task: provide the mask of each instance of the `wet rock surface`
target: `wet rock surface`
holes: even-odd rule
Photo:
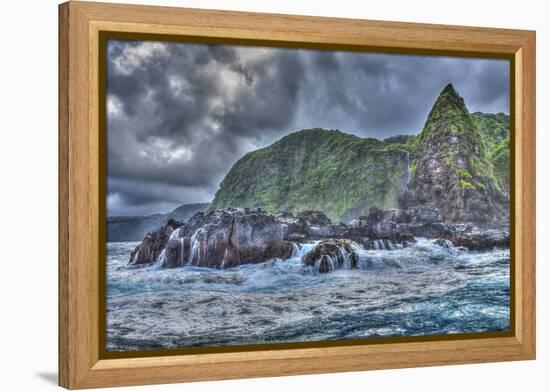
[[[496,226],[483,228],[468,224],[445,224],[436,208],[424,207],[407,209],[389,209],[371,208],[368,215],[359,217],[348,224],[335,224],[321,212],[315,211],[304,212],[296,216],[287,212],[275,214],[258,209],[225,208],[206,213],[198,212],[186,223],[173,219],[159,229],[148,234],[132,253],[129,265],[141,266],[160,261],[163,268],[176,268],[188,265],[213,268],[228,268],[251,263],[259,263],[274,259],[287,259],[291,257],[300,243],[320,241],[307,257],[303,259],[305,265],[318,267],[319,272],[326,272],[341,267],[344,263],[353,267],[357,257],[352,245],[358,245],[367,250],[390,250],[406,247],[416,241],[415,237],[438,239],[437,243],[443,247],[455,246],[477,251],[509,246],[509,233],[507,229]]]
[[[168,242],[173,231],[178,228],[186,226],[184,222],[174,219],[170,219],[164,226],[146,235],[141,243],[131,253],[130,265],[140,265],[155,262],[158,258]]]
[[[358,256],[353,247],[353,244],[349,241],[341,239],[330,239],[328,240],[324,240],[316,244],[312,251],[305,255],[302,259],[303,264],[317,268],[320,273],[325,273],[340,268],[354,269],[357,266]]]
[[[463,246],[470,250],[478,251],[489,250],[495,248],[509,248],[510,244],[510,238],[509,231],[505,229],[494,228],[482,229],[476,227],[472,231],[459,233],[456,237],[452,238],[451,240],[455,246]]]

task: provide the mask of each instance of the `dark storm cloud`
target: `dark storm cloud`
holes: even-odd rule
[[[430,108],[445,84],[452,82],[464,98],[471,111],[508,112],[509,88],[508,63],[503,61],[342,52],[124,41],[110,41],[108,46],[107,79],[108,123],[108,214],[141,214],[165,211],[184,203],[210,201],[224,175],[244,153],[266,145],[295,130],[312,127],[335,128],[362,136],[384,138],[396,134],[414,134],[421,130]]]

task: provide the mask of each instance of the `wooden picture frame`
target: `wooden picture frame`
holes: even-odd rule
[[[59,5],[59,384],[69,389],[303,374],[534,359],[535,353],[535,32],[531,31],[266,14],[70,1]],[[428,340],[422,339],[403,340],[398,338],[380,343],[333,346],[301,346],[292,348],[243,350],[163,356],[106,358],[100,353],[102,306],[99,300],[101,267],[98,261],[103,254],[104,236],[100,214],[104,207],[104,162],[100,152],[104,137],[101,133],[100,75],[99,70],[101,33],[105,31],[114,33],[153,34],[163,37],[179,37],[208,42],[254,42],[275,46],[304,47],[408,53],[451,54],[466,56],[497,56],[510,59],[514,64],[511,89],[513,103],[510,113],[514,155],[512,181],[513,192],[511,237],[513,306],[512,332],[504,336],[483,336],[473,339],[453,338]]]

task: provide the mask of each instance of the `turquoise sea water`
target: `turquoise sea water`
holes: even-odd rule
[[[107,243],[107,351],[127,351],[166,348],[314,341],[402,336],[466,333],[509,330],[510,313],[509,250],[496,250],[480,253],[441,248],[431,241],[421,239],[406,249],[361,251],[357,270],[336,270],[326,274],[319,274],[312,267],[303,267],[300,257],[312,248],[312,244],[301,246],[293,258],[223,270],[189,267],[162,270],[159,265],[136,269],[126,268],[132,250],[138,243]]]

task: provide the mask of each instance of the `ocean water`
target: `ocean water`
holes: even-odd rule
[[[502,331],[510,329],[509,250],[496,249],[488,252],[472,252],[441,248],[429,240],[420,239],[415,245],[393,250],[361,250],[357,270],[339,270],[320,275],[313,267],[303,267],[300,257],[312,248],[312,244],[301,246],[293,258],[223,270],[192,267],[161,269],[159,264],[139,269],[126,268],[132,250],[138,243],[107,243],[107,351],[128,351],[167,348],[336,340],[398,336],[411,336]]]

